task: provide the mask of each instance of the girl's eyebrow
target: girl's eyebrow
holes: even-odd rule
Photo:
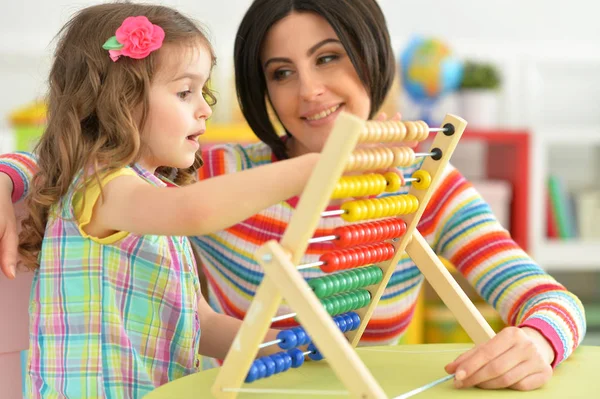
[[[182,80],[188,78],[192,80],[196,80],[201,81],[205,78],[204,77],[203,75],[192,73],[186,72],[184,73],[179,75],[175,77],[172,81],[177,81]]]
[[[307,52],[307,56],[313,55],[318,49],[326,44],[331,43],[336,43],[341,44],[340,40],[333,38],[328,38],[319,42],[311,47]],[[266,61],[263,67],[264,69],[271,63],[276,62],[287,63],[291,63],[291,60],[288,58],[278,57],[274,57]]]

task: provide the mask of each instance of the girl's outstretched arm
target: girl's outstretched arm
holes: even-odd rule
[[[202,356],[206,356],[218,359],[224,359],[243,321],[227,315],[216,313],[202,297],[199,301],[198,306],[198,310],[200,322],[201,334],[199,352]],[[276,345],[261,349],[258,354],[258,357],[269,355],[278,352],[280,348]],[[277,330],[269,329],[263,342],[276,340]]]
[[[120,176],[109,181],[103,188],[103,193],[96,202],[90,222],[85,228],[88,234],[98,237],[106,236],[118,231],[142,234],[181,236],[202,235],[221,230],[246,219],[266,208],[301,193],[311,174],[320,154],[313,153],[240,172],[204,180],[182,188],[161,188],[149,185],[137,176]]]

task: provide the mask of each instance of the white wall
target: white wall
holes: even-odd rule
[[[534,122],[587,123],[600,123],[600,25],[597,20],[600,13],[600,3],[593,0],[489,0],[485,1],[459,0],[379,0],[387,18],[395,49],[399,51],[413,34],[419,34],[440,37],[450,45],[458,56],[491,59],[502,68],[504,80],[502,114],[503,123],[510,126],[530,125]],[[91,0],[22,0],[18,1],[0,0],[0,38],[0,129],[6,129],[5,117],[9,111],[44,93],[52,38],[71,13],[80,8],[98,2]],[[211,32],[219,60],[216,82],[222,89],[222,102],[232,99],[228,88],[235,30],[251,0],[168,0],[160,3],[174,6],[207,25]],[[226,117],[226,106],[216,112],[217,117]]]

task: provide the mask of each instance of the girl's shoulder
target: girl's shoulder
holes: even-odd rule
[[[273,162],[273,157],[272,150],[262,142],[250,144],[224,144],[214,145],[204,148],[202,152],[202,156],[204,164],[199,171],[199,175],[200,179],[212,177],[241,171],[262,165],[268,164]]]

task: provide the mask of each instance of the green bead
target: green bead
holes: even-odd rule
[[[332,299],[332,316],[340,313],[340,303],[339,298],[335,297],[333,298]]]
[[[337,275],[333,275],[329,277],[331,278],[332,291],[331,294],[336,294],[340,292],[341,292],[340,285],[340,277]]]
[[[354,290],[360,287],[360,278],[356,270],[351,270],[351,289]]]
[[[347,272],[337,275],[337,276],[339,280],[339,292],[342,293],[347,291],[349,282]]]
[[[375,277],[375,283],[378,283],[382,281],[383,277],[383,271],[382,269],[378,267],[374,267],[374,271],[373,273]]]
[[[326,285],[326,291],[325,289],[326,295],[326,297],[333,295],[333,283],[331,279],[331,276],[327,276],[324,280]]]
[[[322,298],[326,297],[326,292],[327,286],[325,282],[324,282],[322,278],[316,278],[308,281],[308,284],[314,292],[315,294],[318,298]]]

